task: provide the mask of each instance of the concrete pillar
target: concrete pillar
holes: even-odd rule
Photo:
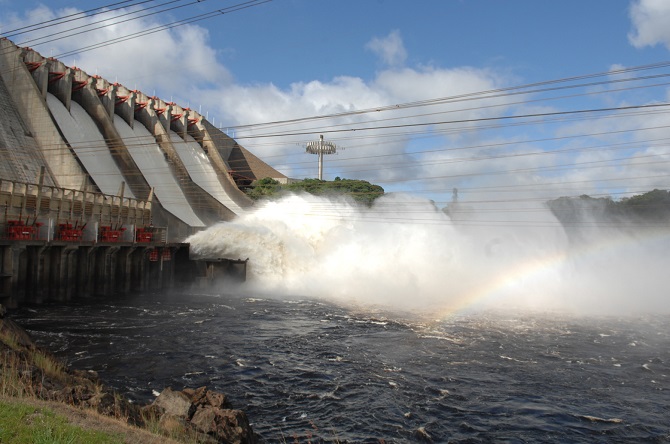
[[[93,278],[96,282],[94,292],[95,296],[101,296],[105,297],[113,294],[116,287],[116,255],[118,252],[120,247],[114,246],[98,246],[94,254],[95,258],[95,270]]]
[[[23,54],[23,59],[28,69],[31,73],[36,85],[40,91],[43,98],[46,98],[48,86],[49,74],[47,59],[43,57],[35,51],[29,48],[25,48]]]
[[[60,297],[62,280],[64,280],[62,274],[62,258],[61,253],[64,247],[60,245],[55,245],[48,248],[44,253],[45,258],[42,261],[44,265],[44,280],[46,281],[46,285],[43,291],[43,300],[48,301],[48,300],[63,301]]]
[[[16,308],[23,302],[25,302],[26,288],[27,254],[25,245],[16,244],[8,245],[2,247],[2,304],[9,308]]]
[[[66,249],[64,250],[66,265],[66,279],[64,297],[66,301],[71,301],[77,297],[77,277],[79,272],[79,268],[77,250],[79,249]]]
[[[120,250],[120,247],[108,247],[106,257],[107,268],[108,290],[105,294],[105,296],[111,296],[115,294],[118,290],[119,284],[117,279],[118,273],[117,271],[119,263],[118,262],[118,254]]]
[[[65,106],[69,111],[71,102],[73,79],[74,73],[72,69],[64,65],[61,61],[54,59],[49,59],[47,63],[48,73],[49,71],[48,91],[58,98]]]
[[[173,248],[172,261],[172,284],[178,286],[190,284],[194,282],[195,277],[200,276],[204,277],[207,276],[207,264],[203,261],[194,261],[190,260],[189,249],[187,244],[184,244],[176,248]]]
[[[133,247],[128,253],[126,259],[128,278],[128,292],[138,291],[142,292],[141,283],[142,277],[140,268],[142,252],[144,251],[144,247]]]
[[[158,290],[162,289],[163,273],[163,264],[160,253],[160,247],[159,249],[159,260],[154,262],[155,261],[149,261],[146,268],[146,275],[147,290]]]
[[[78,248],[75,246],[63,245],[65,246],[52,246],[50,255],[51,263],[50,267],[51,271],[51,289],[50,299],[61,302],[70,301],[76,296],[78,267],[77,266],[77,252]]]
[[[77,276],[77,296],[85,298],[94,296],[96,276],[96,257],[95,253],[98,247],[92,246],[80,246],[77,252],[78,275]]]
[[[132,287],[133,263],[132,259],[134,251],[137,250],[135,246],[125,246],[120,248],[120,249],[116,256],[117,260],[117,291],[123,294],[127,294],[131,291]]]
[[[106,141],[112,156],[122,174],[126,183],[136,198],[143,200],[149,196],[150,187],[138,168],[114,125],[114,108],[113,93],[108,90],[103,96],[103,100],[101,101],[98,88],[106,83],[100,83],[100,79],[95,79],[91,77],[91,81],[77,92],[75,96],[78,102],[96,123]],[[128,108],[120,106],[120,111]]]
[[[108,82],[107,80],[97,76],[93,76],[92,86],[95,90],[96,94],[100,101],[108,117],[113,119],[115,106],[115,95],[116,87]]]
[[[174,103],[169,103],[167,117],[167,122],[169,126],[165,127],[171,129],[184,138],[186,133],[187,128],[186,124],[189,110],[188,108],[184,108]]]
[[[95,80],[84,71],[76,67],[71,69],[71,96],[74,97],[79,95],[83,88],[87,87],[92,90],[93,88],[93,81]]]
[[[162,269],[162,280],[161,282],[162,288],[174,288],[174,281],[175,259],[174,261],[176,249],[167,246],[162,249],[170,253],[167,260],[164,259],[164,254],[160,254],[160,258]]]
[[[117,83],[115,91],[115,113],[125,120],[131,128],[134,127],[135,99],[135,94],[136,93]]]
[[[49,246],[26,246],[26,270],[24,283],[26,294],[26,302],[40,304],[48,300],[50,281],[50,269]]]

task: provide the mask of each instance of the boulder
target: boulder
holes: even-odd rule
[[[192,403],[197,407],[209,406],[217,408],[232,408],[225,395],[225,394],[209,390],[205,386],[194,389],[186,388],[181,392],[187,395]]]
[[[168,387],[157,397],[153,404],[159,408],[163,414],[168,414],[177,417],[190,418],[195,411],[195,407],[187,395],[182,392],[174,391],[169,387]]]
[[[216,408],[220,408],[227,409],[232,408],[225,395],[225,394],[217,392],[211,391],[206,391],[206,398],[209,405]]]
[[[206,398],[207,388],[204,386],[196,389],[186,388],[181,391],[189,398],[190,402],[197,406],[202,404],[206,402]]]
[[[10,319],[2,317],[2,309],[0,305],[0,355],[5,362],[16,363],[16,372],[22,385],[20,393],[31,393],[44,400],[58,401],[77,406],[91,408],[104,415],[123,419],[132,424],[142,426],[154,423],[169,433],[181,431],[203,443],[255,444],[258,440],[250,426],[245,413],[232,408],[225,395],[202,387],[177,391],[167,388],[148,406],[140,407],[101,385],[98,374],[94,371],[74,370],[70,371],[51,354],[36,346],[26,331]],[[50,362],[47,367],[36,364],[37,358]]]
[[[206,407],[197,410],[190,422],[197,430],[210,436],[214,436],[220,442],[239,444],[253,443],[257,442],[248,422],[246,414],[240,410],[213,408],[215,407]]]
[[[159,420],[159,425],[164,428],[162,424],[182,425],[197,435],[204,435],[212,442],[235,444],[256,444],[257,438],[250,426],[246,414],[240,410],[231,409],[229,404],[224,394],[208,390],[205,386],[195,389],[187,388],[180,392],[174,391],[170,388],[165,389],[156,399],[152,405],[145,409],[145,413],[150,413]]]

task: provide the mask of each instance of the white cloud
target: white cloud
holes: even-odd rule
[[[397,30],[391,32],[388,36],[382,38],[376,37],[366,44],[366,48],[374,52],[387,66],[399,66],[403,65],[407,57],[407,53],[401,36],[399,31]]]
[[[538,104],[510,105],[520,97],[508,97],[482,101],[469,101],[361,114],[349,114],[338,119],[316,120],[258,129],[230,132],[240,143],[290,177],[317,177],[316,157],[305,154],[304,145],[322,133],[342,149],[325,160],[325,177],[360,178],[385,185],[386,190],[420,192],[443,201],[450,201],[452,188],[461,188],[462,199],[481,197],[484,193],[480,188],[513,186],[508,194],[495,194],[510,199],[522,199],[538,192],[532,184],[553,183],[536,187],[548,195],[552,186],[563,195],[597,192],[600,178],[615,170],[581,167],[552,171],[545,167],[579,160],[573,152],[559,156],[531,154],[547,148],[542,144],[504,144],[509,142],[610,131],[612,135],[601,140],[595,137],[555,142],[553,149],[572,146],[576,148],[622,140],[615,121],[604,119],[540,126],[507,126],[473,121],[502,114],[505,110],[512,114],[553,111]],[[367,46],[389,65],[370,79],[345,75],[322,81],[297,82],[284,89],[271,84],[246,84],[235,82],[225,66],[217,60],[218,51],[209,41],[208,31],[196,25],[190,25],[108,46],[103,51],[90,51],[77,56],[76,64],[91,74],[97,73],[109,80],[201,111],[216,125],[222,128],[334,114],[491,90],[519,82],[492,70],[469,67],[403,66],[407,57],[400,33],[396,30],[384,38],[374,39]],[[157,26],[159,22],[145,19],[109,26],[94,33],[96,40],[86,39],[56,41],[36,48],[47,56],[63,52]],[[22,18],[6,16],[0,19],[3,30],[76,12],[71,9],[56,12],[43,7]],[[638,162],[632,174],[639,176],[657,175],[653,164]],[[247,137],[282,132],[297,135],[256,138]],[[581,152],[581,160],[598,159],[590,150]],[[645,117],[628,123],[632,128],[645,126]],[[609,95],[614,107],[625,99]],[[443,126],[433,122],[471,120]],[[638,1],[633,9],[650,5],[650,1]],[[616,151],[602,151],[601,156],[616,157]],[[73,64],[69,57],[62,62]]]
[[[670,3],[666,0],[636,0],[631,4],[630,11],[630,17],[633,23],[634,29],[628,36],[631,44],[638,48],[646,46],[653,46],[657,44],[663,44],[670,50]]]
[[[102,51],[90,51],[77,56],[76,64],[91,73],[97,73],[111,81],[117,81],[133,89],[138,88],[150,95],[157,94],[163,98],[199,109],[217,126],[225,127],[346,112],[494,89],[506,83],[506,79],[489,70],[464,67],[449,69],[431,66],[403,67],[407,54],[399,31],[391,32],[388,36],[371,40],[366,46],[389,65],[390,69],[382,70],[371,80],[350,76],[340,76],[327,81],[297,82],[284,89],[268,83],[247,85],[233,82],[226,68],[216,60],[217,52],[208,41],[207,30],[197,26],[187,26],[108,46]],[[457,110],[468,107],[459,103],[346,116],[335,120],[306,122],[260,130],[230,132],[243,145],[291,177],[316,177],[316,157],[305,154],[303,146],[325,129],[346,131],[325,133],[325,137],[344,149],[326,159],[326,179],[338,176],[386,183],[387,189],[402,190],[425,188],[419,181],[406,181],[423,176],[436,176],[455,171],[453,166],[433,162],[433,157],[420,151],[427,149],[438,150],[453,144],[476,141],[477,131],[448,134],[431,134],[431,126],[388,128],[393,126],[422,125],[436,121],[474,119],[493,113],[487,108]],[[154,27],[160,23],[144,19],[106,27],[96,32],[94,43]],[[54,42],[55,53],[60,53],[84,46],[83,40]],[[243,138],[269,132],[277,132],[304,133],[293,137]],[[46,20],[65,13],[40,8],[40,20]],[[467,165],[468,170],[474,174],[485,166],[481,162]],[[387,127],[375,130],[347,131],[364,127]],[[35,14],[25,18],[24,22],[36,22]],[[449,196],[453,186],[450,182],[444,189]],[[488,104],[505,104],[499,99]],[[418,141],[412,133],[422,133]],[[462,129],[473,125],[459,124]]]
[[[326,159],[326,177],[364,178],[371,181],[386,181],[395,182],[417,177],[423,168],[412,164],[420,163],[423,155],[409,153],[411,136],[408,132],[430,133],[430,126],[405,127],[412,124],[423,125],[434,121],[473,119],[491,114],[488,109],[456,110],[460,105],[449,104],[369,113],[313,122],[295,124],[285,127],[251,131],[238,131],[236,135],[242,143],[256,153],[278,158],[285,155],[288,160],[282,167],[282,171],[293,177],[315,177],[316,160],[306,155],[296,156],[304,151],[304,143],[315,138],[320,130],[333,130],[337,132],[326,133],[326,138],[347,149]],[[283,90],[273,85],[238,85],[222,88],[219,93],[209,93],[201,95],[208,109],[220,109],[220,118],[234,125],[282,120],[347,112],[405,103],[409,101],[451,96],[470,92],[493,89],[503,81],[490,71],[470,68],[456,69],[424,68],[418,69],[405,68],[401,70],[380,71],[369,83],[357,77],[337,77],[328,82],[315,81],[292,84],[290,88]],[[244,138],[270,132],[275,133],[280,131],[295,133],[314,132],[314,134],[257,140]],[[381,129],[349,131],[353,128],[371,128]]]
[[[97,74],[113,82],[117,81],[132,89],[140,89],[149,94],[170,94],[186,89],[189,85],[224,84],[231,81],[231,76],[227,69],[216,60],[216,50],[208,44],[208,30],[196,25],[185,25],[108,45],[101,49],[86,51],[76,54],[60,56],[77,50],[139,33],[159,27],[165,23],[147,18],[128,20],[131,16],[115,19],[120,15],[140,9],[128,8],[100,15],[87,17],[74,23],[67,23],[46,28],[39,31],[16,36],[11,39],[21,46],[30,46],[46,57],[55,56],[68,66],[76,65],[91,74]],[[12,16],[0,22],[0,29],[15,29],[33,23],[47,21],[81,12],[73,8],[54,10],[42,6],[26,13],[24,17]],[[83,29],[87,26],[101,29],[60,39],[72,33],[71,29],[79,28]],[[64,33],[51,37],[43,36],[56,33]],[[100,19],[105,21],[95,25]]]

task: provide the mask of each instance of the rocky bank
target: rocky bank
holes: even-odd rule
[[[68,370],[52,353],[37,346],[26,331],[6,316],[4,308],[0,304],[0,368],[2,374],[0,391],[6,396],[33,397],[44,400],[60,402],[87,409],[122,420],[130,424],[158,431],[168,436],[183,436],[191,442],[255,444],[258,440],[250,426],[246,415],[242,410],[233,409],[224,394],[210,390],[206,387],[176,391],[167,387],[151,405],[143,406],[133,404],[102,385],[95,371]]]

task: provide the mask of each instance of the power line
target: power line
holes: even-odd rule
[[[633,107],[622,107],[591,110],[575,110],[563,112],[538,114],[531,114],[519,116],[506,116],[481,119],[455,120],[454,121],[425,123],[420,125],[450,124],[457,123],[469,123],[477,121],[500,120],[514,118],[546,117],[554,115],[557,116],[566,116],[577,113],[601,112],[610,111],[618,111],[630,109],[634,109],[652,107],[663,107],[669,105],[666,103],[662,104],[648,105],[641,105]],[[525,94],[535,92],[535,93],[562,89],[581,87],[585,87],[586,85],[615,83],[608,81],[602,82],[593,82],[589,84],[584,84],[576,86],[572,85],[555,88],[546,88],[541,90],[531,91],[518,91],[508,94],[501,93],[500,95],[496,96],[491,95],[487,96],[483,96],[484,92],[478,93],[471,93],[472,97],[462,100],[473,100],[482,98],[487,99],[503,97],[507,95]],[[406,108],[431,105],[436,104],[440,104],[439,99],[432,99],[428,101],[411,102]],[[513,157],[516,155],[502,155],[498,157],[490,157],[482,159],[457,159],[449,161],[461,161],[484,160],[495,158],[502,158]],[[476,110],[498,106],[507,106],[505,104],[501,105],[496,105],[474,108],[451,110],[447,112],[462,112],[468,110]],[[384,130],[398,128],[412,127],[417,125],[403,125],[399,126],[379,126],[371,129],[379,129]],[[644,80],[648,79],[668,76],[669,74],[661,74],[657,76],[645,76],[634,80]],[[429,114],[414,114],[416,115],[406,116],[402,118],[414,118],[423,117]],[[616,159],[608,160],[608,162],[616,162],[626,158]],[[545,153],[535,153],[519,154],[522,155],[530,155],[543,154]],[[364,111],[359,111],[346,115],[353,115],[362,113]],[[515,104],[522,103],[528,103],[536,101],[530,100],[525,102],[518,102]],[[553,81],[542,82],[539,84],[548,84]],[[546,152],[546,154],[552,154],[558,151]],[[417,154],[423,154],[428,151],[421,151]],[[651,86],[641,86],[638,88],[647,88]],[[360,131],[361,129],[356,128],[351,131]],[[523,87],[511,87],[510,90]],[[378,108],[374,111],[382,111],[382,108]],[[584,116],[575,116],[582,120]],[[616,81],[627,81],[629,80],[620,79]],[[577,151],[581,149],[580,148],[570,149]],[[465,147],[461,147],[456,149],[468,149]],[[277,136],[284,136],[282,132]],[[112,41],[108,41],[109,44],[115,43]],[[440,102],[443,104],[453,102]],[[657,84],[654,86],[659,86],[664,84]],[[320,130],[317,132],[328,132]],[[355,125],[362,125],[360,122]],[[316,116],[314,119],[321,118]],[[453,96],[457,98],[462,96]],[[513,126],[510,123],[508,127]],[[557,138],[548,140],[557,140]],[[99,149],[105,149],[104,146]],[[519,170],[510,170],[514,172]],[[368,156],[371,157],[379,157],[377,156]],[[455,130],[453,128],[448,131]],[[254,2],[246,2],[249,3],[256,3]],[[550,100],[548,99],[540,99],[543,100]],[[392,109],[388,108],[389,112]],[[504,91],[505,89],[499,90]],[[562,80],[557,80],[557,82]]]
[[[239,11],[256,6],[271,2],[273,0],[250,0],[229,7],[201,14],[154,27],[98,43],[71,50],[57,55],[54,57],[65,57],[78,54],[89,51],[106,47],[118,43],[130,40],[181,26],[211,18],[217,16]]]
[[[167,2],[162,3],[136,11],[131,11],[114,17],[115,21],[110,23],[108,19],[96,21],[65,30],[45,35],[21,42],[18,46],[33,45],[37,45],[45,43],[52,43],[56,41],[75,36],[102,29],[116,25],[125,23],[161,13],[178,9],[197,3],[202,2],[207,0],[196,0],[186,4],[173,7],[136,16],[129,19],[117,20],[122,17],[138,14],[141,12],[161,6],[179,2],[184,0],[172,0]],[[103,26],[91,27],[101,23],[107,23]],[[77,32],[72,31],[82,30]],[[50,38],[58,36],[57,38]]]
[[[355,122],[348,122],[337,124],[332,124],[325,127],[321,126],[317,127],[310,127],[309,130],[315,133],[324,131],[328,129],[343,127],[349,127],[353,125],[359,125],[367,123],[376,123],[392,121],[413,119],[430,116],[454,113],[459,113],[471,111],[480,111],[495,108],[499,108],[504,107],[508,108],[514,105],[520,105],[579,97],[588,96],[641,89],[651,88],[670,85],[670,81],[648,85],[634,86],[603,91],[590,92],[553,97],[502,103],[466,108],[457,108],[427,113],[404,115],[396,117]],[[577,88],[586,86],[603,85],[619,82],[628,82],[660,78],[669,77],[670,73],[666,73],[657,75],[606,81],[588,84],[584,84],[565,86],[557,89]],[[519,93],[510,94],[534,94],[548,90],[532,90]],[[265,128],[290,125],[288,123],[277,125],[272,125],[258,124],[260,127]],[[495,97],[500,98],[509,96],[505,94]],[[236,138],[246,138],[242,135]]]
[[[61,53],[53,57],[64,57],[74,55],[108,46],[177,27],[230,13],[239,11],[271,2],[273,0],[248,0],[233,5],[168,23],[126,35],[118,37]],[[66,37],[70,37],[91,31],[101,29],[179,8],[191,4],[204,2],[206,0],[197,0],[188,4],[165,9],[160,11],[156,11],[137,17],[118,21],[87,30],[74,33],[55,39],[46,39],[47,35],[39,38],[39,44],[46,44]],[[53,19],[13,30],[14,35],[30,32],[45,25],[47,27],[59,25],[71,21],[91,17],[86,15],[87,11],[67,15],[68,20],[59,23],[62,18]],[[177,2],[184,0],[172,0],[142,10],[146,10]],[[108,11],[98,11],[104,7],[90,9],[88,12],[96,11],[95,15],[110,12]],[[128,5],[133,6],[149,2],[154,0],[145,0]],[[100,21],[74,28],[80,29],[105,21]],[[141,10],[123,14],[118,17],[141,13]],[[73,31],[69,30],[49,35],[49,37]],[[122,9],[122,6],[111,10]],[[129,2],[120,2],[115,5]],[[17,34],[16,31],[22,31]]]
[[[524,119],[532,117],[547,117],[552,116],[596,113],[638,109],[645,109],[661,107],[668,107],[670,103],[658,103],[656,104],[638,105],[603,108],[576,110],[539,113],[533,113],[520,115],[489,117],[485,117],[469,119],[463,119],[428,122],[380,126],[343,129],[339,129],[302,132],[289,132],[266,134],[243,136],[237,136],[236,139],[251,139],[284,136],[310,135],[318,133],[334,133],[364,131],[374,130],[403,128],[453,124],[464,123],[470,123],[496,121]]]
[[[113,11],[127,7],[150,2],[155,0],[144,0],[140,1],[130,0],[126,0],[75,13],[28,25],[4,32],[4,36],[9,38],[36,30],[46,28],[92,16]],[[125,6],[115,8],[113,7],[124,4]],[[130,5],[125,4],[130,3]]]
[[[605,81],[591,84],[573,85],[557,88],[552,88],[532,91],[531,89],[540,86],[570,82],[606,76],[608,77],[640,71],[670,67],[670,60],[655,63],[626,68],[605,72],[568,77],[510,87],[487,90],[431,99],[377,107],[345,112],[268,122],[233,126],[227,127],[236,130],[248,128],[270,126],[291,123],[301,123],[306,121],[327,119],[387,111],[392,111],[423,106],[452,103],[467,100],[478,100],[503,97],[511,95],[550,91],[562,89],[586,86],[593,86],[628,81],[628,79],[609,79]],[[495,93],[508,93],[501,95],[490,95]]]

